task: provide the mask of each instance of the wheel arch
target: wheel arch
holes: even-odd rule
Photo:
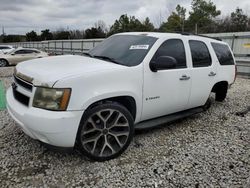
[[[215,85],[213,87],[211,92],[212,92],[216,93],[219,89],[224,88],[222,89],[227,88],[228,88],[228,84],[229,86],[228,81],[222,81],[215,83]]]
[[[116,102],[124,106],[131,114],[135,121],[137,113],[137,107],[136,100],[131,96],[125,95],[123,96],[119,96],[104,98],[97,101],[93,102],[89,105],[88,105],[87,109],[90,109],[100,104],[112,102]]]

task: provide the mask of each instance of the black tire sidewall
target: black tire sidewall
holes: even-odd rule
[[[216,92],[216,98],[215,96],[216,100],[216,101],[223,102],[225,99],[227,95],[227,88],[223,88],[225,89],[222,89]]]
[[[8,61],[4,59],[0,59],[0,61],[4,61],[5,62],[5,66],[0,66],[1,67],[7,67],[8,65]]]
[[[110,103],[106,103],[98,105],[90,109],[87,109],[83,115],[81,120],[80,123],[77,135],[77,146],[80,151],[83,155],[87,157],[91,160],[98,161],[104,161],[112,159],[117,157],[121,155],[127,148],[131,142],[133,138],[134,134],[134,121],[132,116],[128,110],[122,105],[118,103],[114,102]],[[107,157],[103,157],[95,156],[90,153],[86,150],[84,148],[81,142],[81,132],[84,125],[84,124],[92,114],[104,109],[108,109],[107,108],[116,110],[122,113],[127,119],[129,124],[130,130],[128,138],[125,144],[118,152],[113,155]]]

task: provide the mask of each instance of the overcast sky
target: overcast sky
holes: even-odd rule
[[[126,0],[122,1],[106,0],[0,0],[0,27],[4,26],[6,34],[24,34],[29,31],[34,30],[39,33],[43,29],[47,28],[53,31],[61,28],[78,29],[82,30],[93,26],[98,20],[102,20],[109,26],[113,25],[114,20],[119,18],[123,14],[133,15],[142,20],[148,16],[157,28],[161,21],[165,21],[167,17],[175,8],[177,4],[184,6],[189,12],[190,8],[191,0]],[[250,13],[250,0],[211,0],[216,4],[218,9],[222,10],[222,15],[228,15],[238,7],[242,8],[245,13]]]

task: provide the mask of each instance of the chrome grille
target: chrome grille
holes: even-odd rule
[[[14,79],[15,83],[16,83],[26,89],[30,91],[32,91],[33,85],[32,84],[25,81],[19,78],[15,75],[14,74]]]
[[[29,106],[30,98],[32,94],[33,85],[30,83],[20,78],[14,74],[13,76],[14,82],[12,83],[13,95],[16,100],[22,104],[26,106]]]

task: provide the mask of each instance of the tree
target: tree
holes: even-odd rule
[[[239,7],[237,7],[235,12],[232,12],[231,15],[231,31],[236,32],[243,31],[247,31],[248,27],[248,18]]]
[[[40,35],[41,40],[52,40],[53,39],[53,35],[50,31],[49,29],[46,29],[41,31],[41,37]]]
[[[186,9],[183,7],[182,7],[178,4],[176,8],[177,15],[180,17],[181,24],[182,28],[182,32],[184,32],[185,23],[186,13]]]
[[[171,12],[173,13],[168,17],[167,22],[163,22],[159,29],[162,32],[177,32],[181,31],[181,19],[175,12]]]
[[[154,27],[152,23],[151,23],[149,18],[147,18],[142,22],[133,16],[127,16],[127,14],[123,14],[125,15],[121,15],[119,19],[114,21],[116,22],[111,26],[110,31],[108,34],[109,36],[116,33],[127,32],[144,31],[153,31],[154,29]]]
[[[184,31],[184,25],[186,13],[186,9],[185,8],[180,6],[181,5],[177,5],[176,10],[176,12],[172,12],[172,14],[168,17],[167,22],[163,22],[159,29],[160,31],[165,32],[177,32]]]
[[[95,24],[95,28],[100,28],[103,32],[107,33],[108,31],[108,29],[105,22],[102,20],[98,20]]]
[[[71,30],[70,33],[70,38],[73,39],[83,39],[85,35],[85,32],[84,31],[76,30]]]
[[[142,31],[154,31],[155,29],[153,24],[151,23],[149,18],[147,16],[146,18],[142,23]]]
[[[86,39],[99,38],[104,38],[106,37],[106,33],[99,27],[98,28],[92,27],[92,28],[85,30],[85,37]]]
[[[37,34],[33,29],[31,32],[26,33],[26,40],[29,41],[38,41],[39,40],[39,36]]]
[[[2,42],[6,43],[13,42],[21,42],[25,41],[25,39],[26,37],[22,35],[6,35],[2,36],[3,38],[2,37]]]
[[[63,30],[65,29],[61,29],[53,33],[53,38],[57,40],[63,40],[70,39],[70,32],[68,31]]]
[[[196,30],[197,33],[199,28],[199,32],[208,32],[211,30],[211,26],[213,26],[214,22],[214,20],[217,16],[221,14],[221,11],[217,10],[216,5],[214,5],[214,3],[209,0],[210,1],[200,0],[193,0],[191,6],[192,4],[192,9],[189,13],[190,15],[188,19],[187,24],[189,28],[189,31],[192,31]]]

